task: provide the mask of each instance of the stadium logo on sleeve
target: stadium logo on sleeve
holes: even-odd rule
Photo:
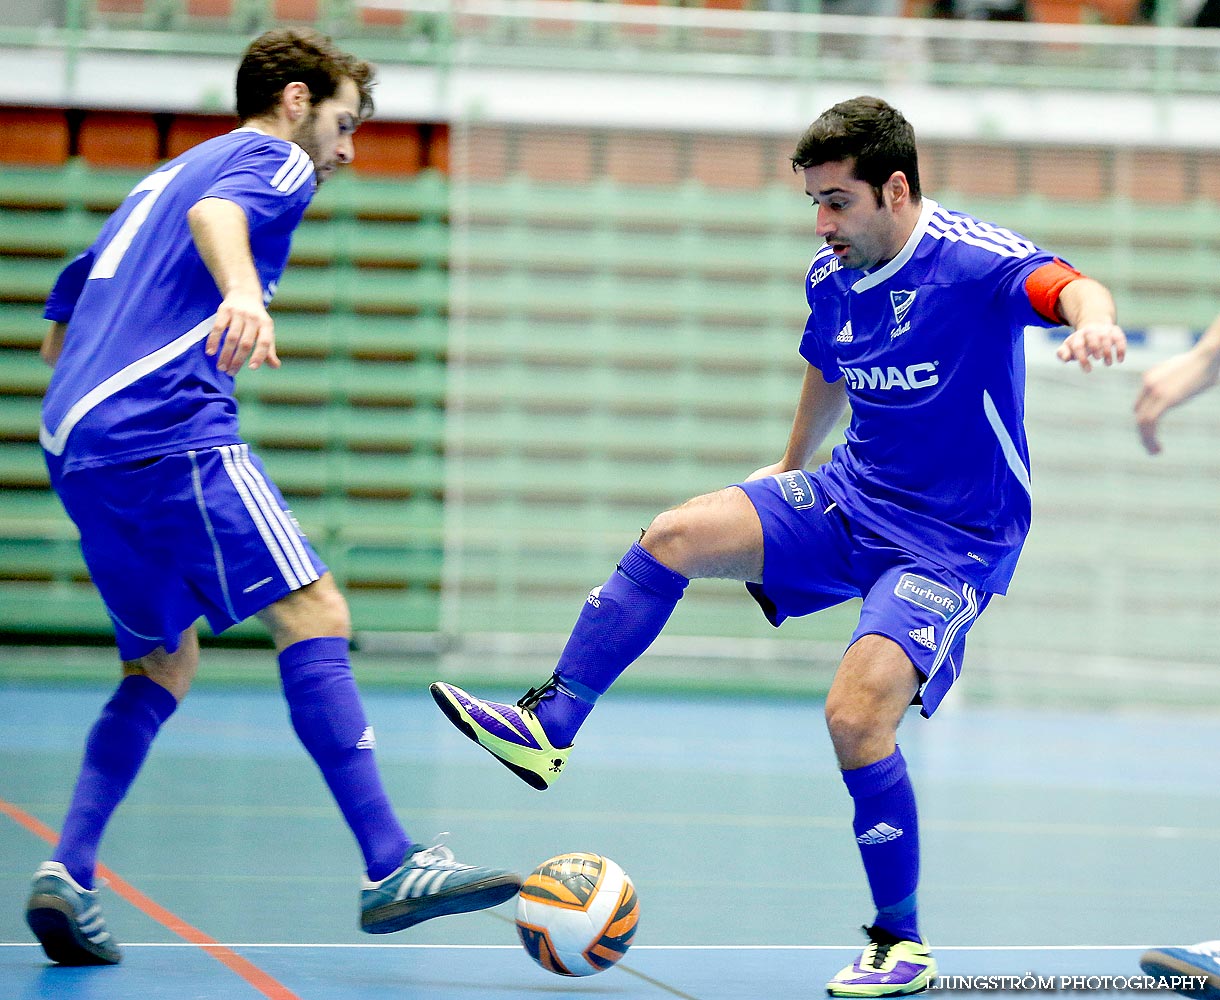
[[[796,510],[812,508],[816,502],[816,498],[813,488],[803,470],[796,470],[779,474],[774,477],[780,486],[785,500]]]
[[[937,614],[946,620],[950,619],[958,610],[962,602],[961,596],[944,585],[912,573],[903,573],[893,591],[900,598]]]

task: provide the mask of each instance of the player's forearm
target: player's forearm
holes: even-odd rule
[[[1098,281],[1087,277],[1082,277],[1070,282],[1064,287],[1058,299],[1057,308],[1064,322],[1074,328],[1094,323],[1103,324],[1115,324],[1117,316],[1116,306],[1110,291]]]
[[[262,296],[262,286],[251,254],[248,223],[244,211],[235,203],[221,198],[206,198],[196,203],[188,212],[188,221],[196,247],[223,297],[239,294]]]
[[[806,372],[799,401],[782,463],[788,469],[802,468],[806,466],[837,424],[846,404],[846,395],[842,381],[829,384],[815,367],[809,366]]]
[[[62,351],[67,324],[63,322],[53,321],[40,346],[40,356],[42,361],[53,369]]]

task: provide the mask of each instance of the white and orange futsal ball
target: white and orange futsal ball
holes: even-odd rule
[[[546,970],[565,976],[589,976],[608,969],[621,959],[630,945],[639,920],[639,906],[635,888],[630,878],[616,862],[594,853],[574,852],[553,857],[539,865],[526,880],[517,899],[516,926],[523,945],[531,957]]]

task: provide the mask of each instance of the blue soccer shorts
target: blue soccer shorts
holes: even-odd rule
[[[162,646],[173,653],[183,632],[204,616],[216,634],[319,578],[327,569],[306,539],[279,492],[247,444],[238,443],[149,459],[60,472],[54,459],[48,459],[53,487],[79,530],[84,561],[112,619],[122,660],[135,660]]]
[[[991,598],[948,571],[849,520],[812,477],[799,470],[737,485],[751,500],[761,520],[764,539],[763,584],[746,586],[773,625],[779,626],[786,618],[807,615],[858,597],[862,599],[861,614],[851,642],[874,633],[891,639],[904,650],[923,679],[917,700],[925,717],[930,717],[961,672],[967,633]]]

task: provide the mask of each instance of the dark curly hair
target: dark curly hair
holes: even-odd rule
[[[821,114],[802,135],[791,158],[794,171],[831,162],[854,160],[854,176],[872,186],[881,205],[881,188],[894,172],[901,171],[906,176],[912,198],[918,200],[921,196],[917,153],[913,128],[900,112],[879,98],[860,96],[837,104]]]
[[[343,78],[351,78],[359,91],[359,109],[361,118],[369,117],[373,110],[371,91],[375,69],[368,63],[339,49],[330,38],[315,30],[306,28],[278,28],[266,32],[253,41],[247,49],[238,70],[236,81],[236,108],[239,119],[245,121],[261,116],[272,110],[286,86],[293,82],[302,82],[309,88],[311,105],[316,105],[334,96]]]

